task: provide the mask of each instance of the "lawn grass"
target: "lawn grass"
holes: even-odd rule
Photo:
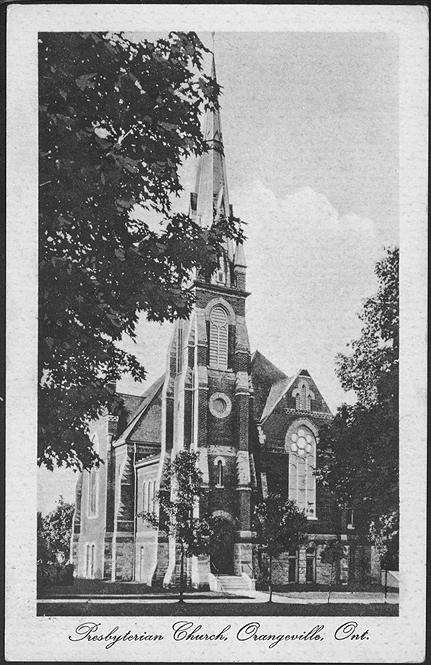
[[[55,596],[70,597],[78,595],[115,595],[120,594],[129,595],[166,595],[178,594],[180,590],[176,587],[164,588],[161,584],[150,586],[137,582],[113,582],[106,580],[75,579],[73,585],[51,585],[38,588],[38,598],[51,598]],[[288,585],[273,585],[273,591],[283,593],[299,592],[304,593],[320,591],[326,593],[329,589],[329,585],[306,584],[290,584]],[[335,585],[331,587],[331,593],[340,591],[341,592],[359,591],[366,592],[380,592],[384,589],[378,585],[364,584],[363,585]],[[267,591],[267,585],[257,584],[257,590]],[[186,594],[195,593],[197,590],[187,586]],[[389,593],[397,590],[387,589]]]
[[[125,595],[168,594],[179,593],[179,589],[165,588],[161,585],[150,586],[136,582],[112,582],[105,580],[98,580],[76,579],[72,585],[52,585],[40,586],[38,589],[38,598],[44,598],[58,596],[67,596],[86,595],[90,596],[97,595],[114,595],[121,594]],[[191,588],[187,588],[187,593],[193,593],[195,590]]]
[[[44,616],[398,616],[399,609],[397,604],[372,603],[368,604],[354,603],[316,603],[304,604],[240,602],[200,603],[196,601],[186,602],[182,605],[175,602],[153,603],[145,602],[141,604],[122,602],[106,604],[94,602],[70,603],[52,603],[48,602],[38,602],[37,616]]]

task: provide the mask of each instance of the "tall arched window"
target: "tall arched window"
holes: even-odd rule
[[[95,556],[95,544],[87,544],[86,549],[86,577],[92,579],[94,578]]]
[[[307,410],[307,389],[305,384],[303,384],[301,388],[301,409]]]
[[[314,583],[315,581],[316,554],[314,546],[306,548],[306,583]]]
[[[88,543],[86,546],[86,571],[85,575],[88,579],[90,576],[90,553],[91,547]]]
[[[88,490],[87,513],[88,517],[95,517],[97,514],[97,496],[98,474],[98,470],[95,466],[89,471],[88,486]],[[98,437],[96,432],[92,436],[91,440],[94,451],[98,454],[99,452],[99,442]]]
[[[97,513],[97,469],[93,467],[90,472],[88,483],[88,517],[95,517]]]
[[[219,369],[227,369],[228,363],[228,317],[224,307],[217,305],[211,310],[210,319],[209,361],[210,365]]]
[[[299,393],[297,393],[295,399],[295,408],[298,410],[300,410],[300,397]]]
[[[148,493],[147,498],[148,512],[151,512],[152,508],[151,502],[152,496],[152,481],[148,482]]]
[[[316,479],[314,475],[314,469],[316,465],[316,439],[312,430],[300,421],[297,425],[294,424],[290,427],[286,437],[286,449],[289,454],[289,484],[288,488],[289,494],[289,499],[294,500],[300,509],[305,511],[308,518],[316,518]]]
[[[148,511],[148,507],[147,496],[148,496],[147,491],[147,484],[145,481],[143,484],[143,488],[142,492],[143,496],[143,511],[146,512]]]
[[[139,578],[141,582],[144,581],[144,548],[142,545],[140,548],[140,555],[139,574]]]
[[[177,338],[176,361],[176,368],[178,374],[182,371],[183,353],[183,334],[182,323],[179,321],[177,331]]]
[[[94,577],[95,569],[95,545],[93,544],[91,548],[91,563],[90,576],[93,580]]]
[[[155,513],[156,487],[156,481],[153,481],[152,484],[152,490],[151,503],[150,510],[153,514]]]
[[[221,460],[220,459],[217,463],[217,486],[222,487],[223,485],[223,464]]]

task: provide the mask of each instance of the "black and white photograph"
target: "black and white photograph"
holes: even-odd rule
[[[51,5],[8,7],[8,55],[7,457],[6,646],[8,660],[82,661],[415,662],[424,658],[426,454],[426,235],[427,15],[421,6],[233,6],[173,5]],[[18,632],[30,635],[24,645]]]

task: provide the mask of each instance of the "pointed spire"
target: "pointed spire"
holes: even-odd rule
[[[229,217],[229,200],[226,167],[223,143],[220,110],[207,109],[204,120],[203,129],[204,140],[209,144],[209,150],[200,156],[197,171],[194,206],[197,222],[203,226],[210,226],[218,213]],[[213,53],[211,69],[211,78],[216,79],[215,57]]]
[[[213,51],[212,57],[211,74],[211,78],[215,79],[216,81],[216,75],[215,60],[215,56]]]

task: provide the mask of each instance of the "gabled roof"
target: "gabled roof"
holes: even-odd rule
[[[273,383],[279,380],[288,378],[286,374],[267,359],[260,351],[256,350],[251,357],[252,374],[261,379],[262,378],[269,379]]]
[[[260,420],[268,398],[274,385],[281,382],[290,380],[286,374],[272,363],[260,352],[257,350],[252,354],[251,361],[251,373],[254,392],[254,408],[256,420]]]
[[[137,409],[133,415],[128,421],[127,426],[121,435],[117,437],[116,442],[119,443],[124,443],[133,431],[135,427],[157,394],[161,389],[163,385],[165,377],[164,373],[146,390],[144,394],[140,397],[141,401]]]
[[[118,396],[122,398],[123,402],[124,413],[123,418],[123,422],[128,425],[138,409],[142,404],[144,397],[141,395],[134,395],[123,393],[117,393]]]
[[[271,387],[267,400],[260,418],[260,422],[264,422],[273,410],[293,382],[296,377],[280,380]]]
[[[277,405],[287,392],[295,383],[300,377],[307,377],[311,380],[318,391],[318,389],[308,370],[302,369],[290,378],[282,379],[275,383],[270,390],[260,418],[260,423],[263,424],[268,418],[274,410]],[[322,397],[322,402],[324,409],[327,409],[328,414],[332,415],[330,411]]]
[[[251,371],[254,394],[254,406],[255,418],[257,422],[262,424],[266,421],[285,394],[292,387],[299,377],[307,377],[312,380],[314,385],[316,385],[307,369],[301,369],[294,375],[289,377],[272,363],[259,351],[255,351],[252,355],[251,362]],[[326,408],[331,415],[331,413],[322,397],[322,402],[325,410]]]
[[[301,374],[301,370],[297,374],[290,378],[287,378],[278,382],[272,386],[260,419],[261,423],[265,422],[276,406],[285,394],[289,388]]]

